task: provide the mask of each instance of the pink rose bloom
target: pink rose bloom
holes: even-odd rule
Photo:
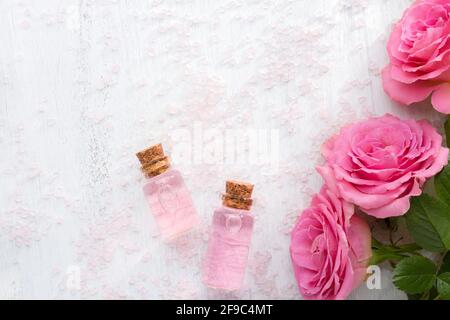
[[[418,196],[422,193],[421,188],[427,179],[439,173],[448,162],[449,149],[442,147],[442,138],[428,121],[402,120],[391,115],[386,115],[382,117],[372,118],[343,128],[339,134],[333,137],[323,145],[322,152],[326,160],[326,165],[317,169],[328,185],[336,189],[342,198],[351,203],[355,204],[368,214],[378,218],[383,218],[403,215],[410,209],[410,196]]]
[[[450,113],[450,6],[450,0],[420,0],[415,2],[404,14],[403,18],[396,24],[388,42],[387,48],[390,59],[390,65],[384,69],[382,74],[384,89],[391,98],[403,104],[409,105],[416,102],[423,101],[432,93],[432,104],[437,111],[448,114]]]
[[[366,274],[366,268],[371,255],[371,237],[370,230],[366,222],[354,214],[354,206],[339,198],[327,187],[323,187],[319,194],[314,196],[310,207],[303,211],[292,233],[290,251],[296,279],[301,293],[305,299],[314,300],[341,300],[346,298],[352,290],[361,284]]]

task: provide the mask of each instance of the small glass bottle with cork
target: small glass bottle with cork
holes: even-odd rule
[[[253,230],[254,218],[251,212],[253,185],[248,183],[233,181],[226,181],[226,192],[222,197],[222,206],[215,210],[213,218],[209,241],[203,268],[203,283],[208,287],[227,290],[239,290],[242,286],[247,265],[248,257]]]
[[[194,228],[199,224],[199,218],[195,208],[189,191],[186,186],[181,173],[177,170],[171,167],[168,157],[165,155],[161,144],[157,144],[136,154],[142,166],[141,170],[149,180],[143,188],[144,194],[147,200],[158,225],[160,233],[165,240],[172,240]]]

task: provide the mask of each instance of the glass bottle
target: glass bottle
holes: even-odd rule
[[[189,192],[179,171],[171,167],[168,157],[165,155],[161,144],[157,144],[138,153],[137,156],[142,166],[142,170],[148,179],[148,181],[143,188],[144,194],[148,202],[152,212],[156,220],[160,233],[165,240],[171,240],[185,233],[199,224],[199,219]]]
[[[254,218],[250,210],[252,203],[251,197],[253,189],[253,185],[235,181],[226,181],[226,192],[222,197],[222,206],[215,210],[213,218],[209,241],[203,268],[203,281],[205,285],[209,287],[227,290],[239,290],[242,286],[245,274],[253,229]]]

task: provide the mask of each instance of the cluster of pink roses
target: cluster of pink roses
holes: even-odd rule
[[[424,100],[431,95],[431,102],[436,110],[449,115],[450,113],[450,0],[419,0],[414,2],[410,8],[406,10],[403,17],[395,26],[391,34],[387,47],[391,64],[382,71],[384,89],[392,99],[407,105]]]
[[[326,182],[320,193],[314,196],[310,207],[303,211],[292,233],[291,244],[291,254],[296,278],[302,295],[307,299],[344,299],[364,278],[371,253],[371,236],[369,227],[365,221],[354,213],[356,204],[362,212],[378,218],[383,218],[403,215],[409,210],[410,197],[420,195],[422,187],[426,180],[441,171],[448,161],[449,149],[442,147],[442,137],[427,121],[403,120],[391,115],[385,115],[348,126],[324,144],[322,152],[326,160],[326,165],[316,168]]]
[[[371,232],[366,222],[355,214],[355,206],[367,214],[379,218],[401,216],[409,210],[411,197],[420,195],[425,181],[438,173],[447,165],[449,149],[442,147],[442,136],[426,121],[402,120],[390,114],[347,126],[323,145],[322,153],[326,161],[325,165],[317,168],[325,183],[320,192],[314,196],[310,207],[303,211],[292,233],[290,250],[296,279],[301,293],[305,299],[345,299],[353,289],[363,281],[371,254]],[[432,95],[431,101],[435,109],[450,115],[450,0],[417,0],[405,13],[402,19],[395,26],[387,46],[391,64],[382,73],[384,89],[394,100],[407,105],[421,101]]]

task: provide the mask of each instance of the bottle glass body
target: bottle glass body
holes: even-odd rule
[[[149,179],[143,189],[152,212],[155,218],[160,232],[163,238],[167,240],[173,239],[185,233],[194,227],[199,223],[199,219],[189,192],[179,171],[171,168],[165,172]]]
[[[245,274],[253,229],[254,219],[250,211],[246,210],[241,210],[222,206],[214,211],[212,226],[207,251],[204,262],[203,277],[203,283],[209,287],[230,290],[239,290],[242,286]]]

